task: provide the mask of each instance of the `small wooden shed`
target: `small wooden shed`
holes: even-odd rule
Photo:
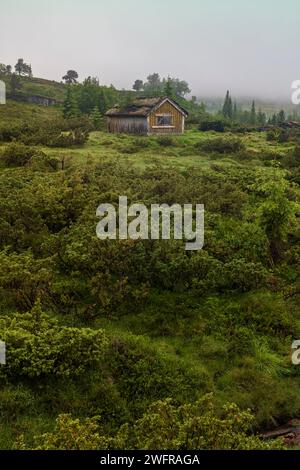
[[[156,97],[154,98],[141,98],[137,99],[127,106],[123,107],[116,106],[107,111],[106,115],[107,119],[107,127],[109,132],[114,133],[124,133],[146,135],[182,134],[184,131],[185,119],[188,115],[187,111],[172,99],[165,97]]]

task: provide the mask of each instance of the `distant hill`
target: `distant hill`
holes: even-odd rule
[[[21,87],[18,91],[18,95],[27,97],[34,96],[39,96],[53,99],[58,102],[62,102],[64,100],[66,92],[66,85],[55,81],[41,78],[29,77],[19,77]],[[0,79],[6,83],[8,97],[12,92],[10,82],[10,77],[6,76],[0,75]]]

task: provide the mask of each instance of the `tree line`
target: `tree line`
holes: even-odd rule
[[[248,110],[244,110],[239,107],[236,101],[233,101],[231,96],[229,90],[227,90],[222,109],[220,113],[222,117],[230,121],[237,122],[242,124],[246,124],[263,127],[267,124],[272,125],[279,125],[283,124],[286,120],[298,120],[299,117],[295,111],[292,115],[287,115],[283,109],[276,113],[276,112],[271,115],[267,116],[267,114],[260,109],[257,110],[255,101],[253,100],[251,104],[251,108]]]
[[[169,76],[161,79],[160,75],[157,73],[153,73],[148,76],[146,81],[144,82],[140,79],[135,80],[132,88],[137,92],[141,92],[145,95],[150,96],[157,96],[162,95],[170,96],[175,95],[183,98],[184,97],[191,92],[189,85],[186,81],[177,78],[173,78]]]
[[[109,107],[118,101],[120,105],[130,103],[135,97],[165,96],[179,100],[184,100],[183,104],[188,108],[191,121],[202,120],[209,117],[204,104],[197,102],[197,98],[193,96],[187,101],[186,97],[191,91],[189,85],[185,80],[168,76],[161,78],[157,72],[148,75],[146,81],[136,79],[132,87],[135,93],[123,90],[119,92],[112,86],[100,86],[98,78],[88,77],[79,85],[78,80],[79,75],[76,70],[70,69],[62,77],[62,81],[69,86],[77,85],[76,87],[68,88],[63,106],[63,114],[65,118],[76,117],[82,114],[91,114],[96,128],[100,125],[102,117]],[[243,109],[232,98],[229,90],[227,90],[222,109],[218,112],[216,117],[232,123],[262,127],[266,125],[280,125],[287,120],[298,120],[299,116],[295,112],[288,117],[283,109],[269,116],[259,108],[258,111],[254,99],[249,110]],[[19,58],[14,67],[15,72],[12,72],[12,66],[0,63],[0,75],[9,76],[12,93],[16,93],[21,87],[19,77],[32,77],[32,66],[26,63],[23,58]]]
[[[15,71],[15,73],[19,76],[25,76],[32,77],[32,69],[31,64],[27,64],[24,60],[23,58],[19,58],[17,62],[14,67]],[[3,75],[7,75],[9,76],[13,74],[11,65],[6,65],[2,63],[0,63],[0,74]]]

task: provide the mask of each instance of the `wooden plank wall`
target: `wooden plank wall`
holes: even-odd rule
[[[107,122],[108,131],[112,133],[117,133],[140,134],[147,134],[147,117],[121,117],[115,116],[117,117],[108,117]]]

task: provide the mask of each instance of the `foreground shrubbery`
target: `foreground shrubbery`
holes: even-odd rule
[[[253,417],[249,411],[240,411],[236,405],[228,403],[219,414],[213,403],[211,395],[207,395],[194,404],[187,404],[177,407],[173,405],[170,399],[153,403],[144,415],[132,425],[123,425],[114,436],[106,435],[101,424],[101,417],[89,418],[82,421],[74,418],[70,415],[61,415],[57,418],[54,432],[35,437],[36,449],[43,450],[82,450],[121,449],[132,450],[136,449],[149,450],[163,450],[167,449],[178,450],[242,450],[283,449],[282,441],[265,442],[258,438],[250,435]],[[17,448],[26,449],[26,445],[22,437],[18,439]]]
[[[261,448],[267,446],[252,434],[298,414],[300,409],[298,389],[299,371],[290,364],[290,344],[300,334],[299,297],[299,188],[297,184],[297,149],[279,152],[273,148],[260,151],[248,148],[239,153],[240,143],[228,135],[220,140],[201,136],[196,130],[191,137],[140,138],[94,134],[92,144],[103,145],[103,154],[85,159],[80,149],[80,159],[74,163],[69,153],[52,150],[41,152],[33,145],[41,139],[38,134],[25,133],[29,145],[13,142],[3,145],[0,180],[0,339],[7,342],[8,365],[0,369],[5,386],[0,391],[0,419],[5,425],[0,436],[0,447],[8,448],[24,433],[23,446],[31,448],[162,448],[167,445],[176,448]],[[128,203],[205,203],[205,247],[197,252],[186,252],[182,240],[98,240],[95,234],[97,206],[103,202],[117,205],[119,195],[128,195]],[[126,151],[134,161],[143,153],[161,152],[161,161],[177,153],[180,166],[132,166],[126,158],[103,158],[110,151],[120,156]],[[182,167],[186,156],[193,155],[198,164],[203,153],[206,164],[195,167]],[[213,408],[210,400],[198,401],[211,390],[217,396]],[[68,129],[60,126],[59,134],[68,138]],[[221,406],[229,401],[237,402],[225,409]],[[210,150],[201,148],[211,141]],[[282,163],[289,171],[277,168]],[[252,410],[254,420],[249,416],[248,407]]]
[[[6,342],[7,354],[7,366],[0,369],[1,378],[17,379],[21,377],[40,378],[47,376],[60,376],[65,377],[82,375],[87,369],[100,364],[108,344],[107,340],[101,330],[93,330],[86,328],[75,328],[59,326],[57,320],[49,317],[41,311],[39,303],[27,314],[0,317],[1,339]]]
[[[11,143],[1,152],[0,156],[1,160],[5,166],[9,167],[13,167],[24,166],[29,163],[32,157],[39,155],[45,156],[42,151],[38,151],[34,148],[18,143]]]
[[[47,122],[43,122],[38,124],[23,123],[18,125],[7,125],[0,128],[0,141],[9,142],[16,140],[21,143],[28,145],[39,145],[39,144],[50,147],[65,147],[82,146],[87,140],[92,127],[90,120],[86,117],[80,117],[82,118],[64,119],[58,119]]]
[[[240,139],[234,138],[221,138],[212,138],[208,140],[203,141],[199,141],[199,142],[195,144],[196,148],[208,152],[214,152],[224,154],[229,154],[238,152],[244,149],[244,144]]]

